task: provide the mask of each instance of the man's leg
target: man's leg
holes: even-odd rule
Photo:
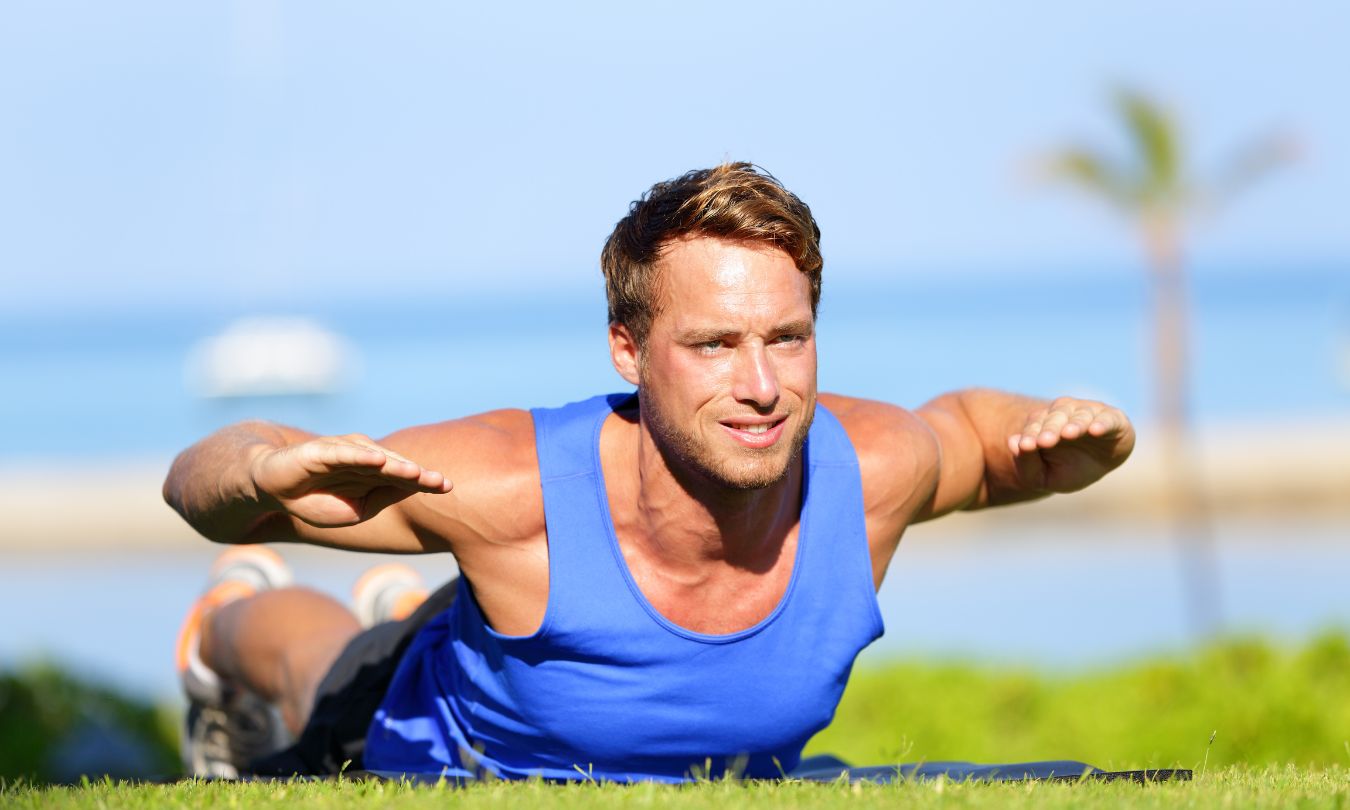
[[[182,741],[184,768],[193,775],[233,778],[247,772],[251,762],[285,748],[306,723],[316,685],[357,629],[355,618],[337,602],[312,591],[291,587],[293,575],[282,557],[264,546],[246,545],[228,548],[213,561],[203,593],[188,610],[176,646],[177,668],[188,702]]]
[[[291,586],[293,578],[283,559],[263,546],[236,546],[223,553],[212,566],[205,592],[190,609],[177,642],[179,674],[189,701],[183,741],[184,766],[192,774],[231,778],[243,774],[337,773],[350,761],[359,761],[367,726],[405,647],[422,623],[454,600],[455,582],[441,588],[433,605],[421,605],[427,590],[415,571],[397,563],[378,566],[361,577],[354,591],[355,615],[334,599],[313,590]]]
[[[354,615],[336,599],[302,586],[263,591],[225,604],[203,616],[200,640],[200,656],[203,663],[227,683],[250,691],[279,708],[284,723],[293,735],[298,735],[309,717],[319,683],[348,642],[362,629]]]

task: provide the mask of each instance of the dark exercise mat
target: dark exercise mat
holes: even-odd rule
[[[1065,760],[1004,764],[982,764],[960,761],[949,761],[877,766],[852,766],[837,757],[822,755],[804,759],[797,768],[787,774],[788,779],[816,782],[833,782],[843,780],[854,783],[886,784],[906,780],[933,780],[941,777],[960,782],[1081,781],[1131,781],[1141,783],[1161,781],[1190,781],[1193,771],[1186,769],[1155,769],[1120,771],[1105,771],[1082,762]],[[436,784],[444,781],[451,784],[466,784],[475,780],[456,777],[444,777],[436,773],[410,773],[359,770],[346,772],[342,778],[405,781],[426,784]]]
[[[1192,778],[1192,771],[1183,769],[1157,769],[1118,771],[1106,771],[1079,761],[1064,760],[1003,764],[983,764],[960,761],[944,761],[910,764],[853,767],[833,756],[824,755],[805,759],[789,774],[790,778],[807,781],[830,782],[845,779],[850,782],[864,782],[884,784],[907,779],[931,780],[943,777],[956,781],[1001,782],[1038,781],[1077,781],[1081,780],[1146,782],[1180,780],[1187,781]]]

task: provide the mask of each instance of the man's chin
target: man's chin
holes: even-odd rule
[[[643,419],[653,440],[672,469],[682,468],[688,473],[728,490],[749,492],[766,489],[782,482],[788,475],[804,444],[811,420],[790,413],[786,426],[791,432],[785,431],[770,447],[746,448],[727,435],[720,423],[705,426],[702,435],[681,431],[665,419],[657,402],[649,400],[643,403]]]
[[[751,462],[731,463],[721,465],[716,469],[704,468],[705,475],[721,485],[731,489],[742,491],[751,491],[769,488],[782,481],[787,477],[791,464],[791,457],[758,458]]]
[[[727,488],[741,491],[751,491],[769,488],[783,481],[788,475],[794,461],[800,456],[810,422],[797,425],[793,434],[785,433],[773,447],[756,449],[736,448],[731,451],[731,458],[724,458],[718,465],[704,465],[704,474],[708,477]]]

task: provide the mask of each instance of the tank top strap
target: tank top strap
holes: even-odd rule
[[[542,481],[546,484],[550,481],[594,473],[595,447],[592,440],[599,425],[605,417],[634,394],[608,394],[554,408],[536,408],[531,410],[535,431],[536,450]]]
[[[634,394],[607,394],[556,408],[532,409],[547,531],[549,567],[549,596],[545,617],[538,634],[586,625],[587,604],[597,601],[608,604],[624,596],[623,585],[616,571],[611,571],[609,542],[608,505],[600,478],[598,436],[605,418]]]
[[[803,588],[798,595],[800,603],[833,604],[840,609],[854,608],[853,616],[866,616],[869,641],[885,632],[877,601],[867,532],[860,469],[856,451],[842,423],[824,405],[818,405],[805,449],[807,466],[801,542],[805,543]]]
[[[807,460],[811,466],[831,466],[858,467],[856,451],[844,428],[835,415],[824,406],[817,404],[811,430],[809,434],[809,448]]]

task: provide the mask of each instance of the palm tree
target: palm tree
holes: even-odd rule
[[[1188,616],[1193,633],[1203,638],[1220,628],[1221,616],[1213,540],[1202,486],[1189,441],[1189,339],[1188,302],[1183,243],[1186,230],[1197,216],[1227,201],[1270,170],[1296,156],[1289,139],[1271,136],[1253,142],[1235,156],[1215,179],[1205,185],[1184,173],[1178,124],[1160,105],[1141,93],[1122,88],[1113,94],[1114,107],[1127,136],[1132,154],[1123,159],[1081,146],[1064,147],[1052,155],[1047,165],[1049,175],[1109,204],[1129,222],[1140,241],[1148,267],[1153,312],[1154,393],[1158,432],[1167,493],[1183,568]]]

